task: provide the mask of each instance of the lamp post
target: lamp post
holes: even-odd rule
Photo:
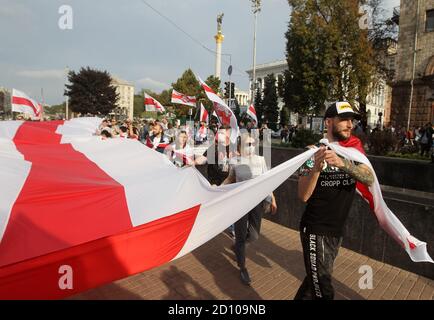
[[[253,83],[252,84],[251,103],[254,104],[254,101],[255,97],[254,97],[256,86],[256,37],[257,17],[257,16],[261,9],[261,0],[251,0],[252,2],[252,8],[254,16],[254,28],[253,49],[253,75],[252,79]]]
[[[65,107],[66,105],[65,112],[65,119],[68,120],[69,106],[69,98],[70,97],[66,96],[66,100]],[[66,75],[65,85],[68,80],[69,68],[67,65],[65,69]]]

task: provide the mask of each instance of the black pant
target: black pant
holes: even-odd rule
[[[315,300],[319,299],[330,300],[334,300],[334,290],[332,284],[332,274],[334,261],[338,253],[339,248],[342,242],[342,237],[336,237],[311,234],[302,229],[300,233],[301,241],[303,249],[304,262],[307,276],[305,278],[294,299],[297,300]]]
[[[245,253],[246,241],[251,242],[257,240],[259,236],[263,209],[262,202],[250,211],[244,216],[235,223],[235,252],[237,260],[238,265],[241,269],[245,268]]]
[[[427,156],[429,156],[429,152],[431,147],[431,144],[422,144],[420,145],[421,151],[421,156],[424,156],[425,152]]]

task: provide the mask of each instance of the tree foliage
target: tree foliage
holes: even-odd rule
[[[313,114],[321,112],[327,101],[346,100],[354,105],[355,101],[361,102],[365,101],[375,68],[372,58],[372,48],[368,38],[367,30],[362,30],[359,25],[360,16],[359,9],[359,0],[336,1],[332,0],[288,0],[292,8],[291,19],[286,33],[288,70],[285,76],[284,101],[289,110],[303,114]]]
[[[77,113],[86,114],[99,115],[97,114],[105,115],[111,112],[116,106],[118,98],[115,87],[111,85],[112,78],[107,71],[100,71],[88,67],[84,68],[81,68],[79,72],[70,71],[68,75],[69,84],[66,85],[65,95],[69,96],[69,105],[72,111]]]
[[[278,99],[276,81],[274,74],[269,74],[265,77],[264,82],[263,99],[262,104],[264,109],[265,119],[270,123],[277,123],[279,114],[278,109]]]

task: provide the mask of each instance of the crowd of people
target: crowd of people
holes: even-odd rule
[[[407,130],[406,126],[394,126],[390,124],[383,127],[379,125],[372,129],[368,126],[366,132],[368,143],[367,147],[371,149],[371,144],[369,143],[370,137],[374,136],[379,133],[385,133],[392,137],[393,141],[390,152],[417,153],[422,157],[431,158],[431,162],[434,162],[434,129],[432,123],[427,123],[423,126],[411,127]],[[356,125],[355,133],[361,132],[361,128]]]

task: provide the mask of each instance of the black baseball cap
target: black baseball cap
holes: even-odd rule
[[[360,114],[356,113],[350,103],[344,101],[342,102],[336,102],[331,104],[327,109],[325,113],[324,118],[332,118],[337,116],[343,118],[347,118],[351,117],[357,120],[360,120],[361,118]]]

